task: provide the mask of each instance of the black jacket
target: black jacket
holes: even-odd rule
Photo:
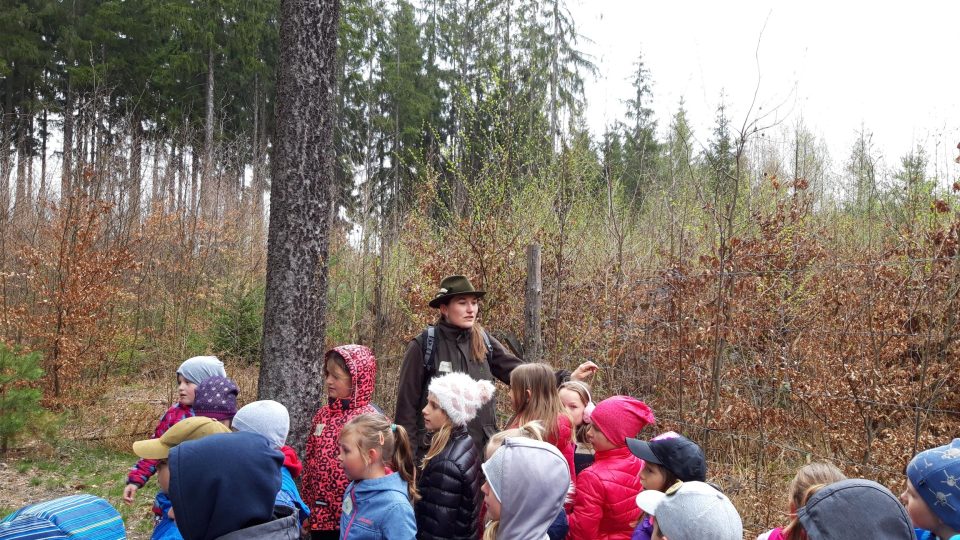
[[[506,349],[497,339],[488,334],[492,348],[489,360],[478,362],[472,359],[471,344],[471,331],[440,322],[436,327],[436,338],[433,361],[434,373],[425,373],[422,334],[410,341],[399,374],[396,409],[394,421],[405,428],[410,436],[418,459],[422,458],[429,447],[431,435],[424,429],[422,411],[427,401],[427,387],[432,377],[445,374],[444,370],[465,373],[475,380],[486,380],[494,383],[494,377],[509,385],[511,371],[524,362]],[[470,435],[481,453],[489,438],[498,431],[496,423],[496,395],[479,410],[477,415],[468,425]],[[555,371],[558,385],[569,377],[570,373],[565,370]]]
[[[480,510],[482,499],[480,488],[481,460],[476,447],[465,427],[457,427],[453,432],[445,448],[430,461],[419,476],[418,487],[421,497],[415,507],[418,540],[477,540],[480,536]]]

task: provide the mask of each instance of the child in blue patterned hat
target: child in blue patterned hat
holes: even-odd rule
[[[900,497],[914,525],[919,540],[950,539],[960,533],[960,438],[953,440],[950,444],[930,449],[917,454],[910,462],[907,468],[907,485]]]

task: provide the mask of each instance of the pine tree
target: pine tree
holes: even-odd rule
[[[739,180],[737,176],[735,148],[731,132],[730,121],[727,116],[725,104],[722,97],[717,109],[715,124],[710,142],[704,156],[707,168],[708,186],[708,192],[715,205],[726,203],[739,187]]]
[[[845,172],[852,182],[850,200],[853,210],[870,212],[877,199],[876,164],[877,159],[872,141],[872,133],[862,127],[858,132],[857,139],[853,144],[847,161],[844,168]]]
[[[681,99],[677,109],[672,118],[664,148],[664,174],[669,184],[670,191],[675,192],[690,183],[693,177],[692,173],[694,165],[693,134],[687,115],[684,100]]]
[[[12,349],[4,343],[0,343],[0,453],[6,453],[11,443],[33,422],[45,414],[40,405],[41,391],[30,386],[43,376],[43,371],[40,367],[41,354],[37,353],[26,354]]]
[[[624,150],[627,159],[623,180],[626,193],[633,205],[638,208],[642,205],[645,198],[652,189],[656,181],[660,149],[656,137],[656,121],[651,107],[652,97],[650,74],[644,63],[641,55],[637,60],[632,84],[635,95],[627,101],[626,117],[632,121],[621,125],[624,132]]]

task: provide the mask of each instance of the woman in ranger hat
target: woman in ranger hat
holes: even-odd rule
[[[435,326],[430,326],[409,343],[399,375],[395,421],[410,433],[419,460],[430,447],[431,435],[424,428],[421,412],[426,403],[429,383],[433,377],[455,372],[465,373],[476,380],[493,381],[494,377],[509,385],[511,371],[524,362],[505,348],[500,342],[483,330],[477,321],[479,313],[479,300],[487,293],[475,289],[469,279],[462,275],[446,276],[441,282],[439,291],[428,304],[439,311],[439,319]],[[484,405],[468,425],[468,432],[480,450],[491,436],[498,431],[495,415],[496,401],[495,397]],[[594,362],[583,362],[572,374],[564,370],[556,372],[558,385],[567,379],[583,380],[592,376],[597,369]]]

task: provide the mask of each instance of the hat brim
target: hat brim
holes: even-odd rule
[[[133,442],[133,453],[139,457],[145,459],[167,459],[169,455],[170,447],[164,444],[158,439],[152,439]]]
[[[438,309],[443,304],[445,300],[458,296],[472,295],[481,298],[487,293],[484,291],[466,291],[462,292],[452,292],[438,296],[431,300],[428,305],[432,308]]]
[[[642,511],[650,515],[656,515],[657,508],[666,496],[663,492],[652,490],[643,490],[636,497],[636,504]]]
[[[626,441],[628,447],[633,455],[647,462],[658,465],[662,465],[661,461],[653,452],[649,442],[637,439],[629,438]]]

